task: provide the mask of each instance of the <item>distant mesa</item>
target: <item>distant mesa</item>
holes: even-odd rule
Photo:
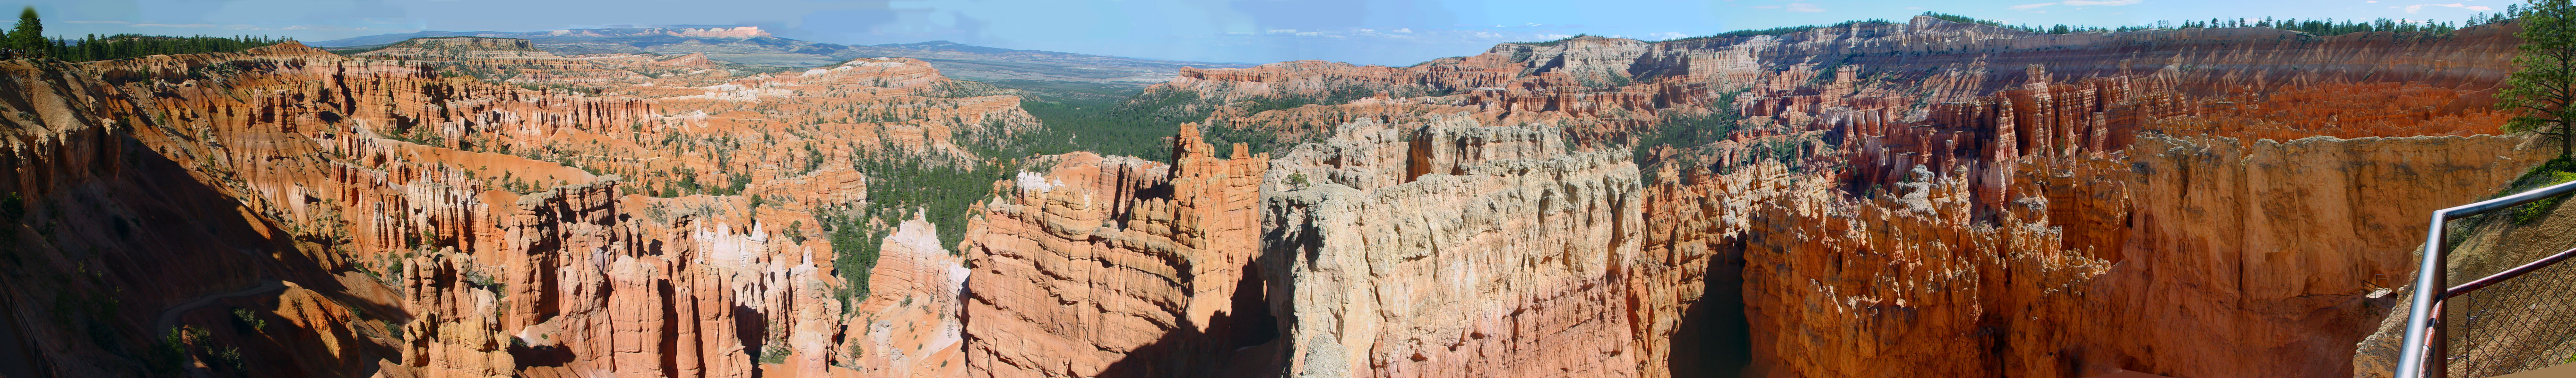
[[[642,37],[663,36],[689,38],[746,38],[771,37],[772,35],[756,26],[740,26],[736,27],[702,27],[636,28],[610,29],[571,29],[550,31],[548,35],[559,36],[606,37]]]
[[[425,37],[411,39],[366,51],[351,54],[352,56],[381,59],[424,61],[457,61],[472,60],[518,64],[539,64],[562,61],[562,57],[537,48],[533,42],[526,39],[474,37]]]
[[[426,37],[410,39],[387,48],[433,48],[456,49],[511,51],[539,51],[532,42],[524,39],[506,38],[462,37]]]

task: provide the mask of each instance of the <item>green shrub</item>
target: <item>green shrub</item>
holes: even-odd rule
[[[785,347],[782,342],[774,341],[763,347],[757,359],[764,364],[779,364],[784,363],[786,358],[793,352]]]
[[[25,212],[25,205],[23,197],[19,193],[11,192],[0,197],[0,220],[14,222],[23,219]]]
[[[2531,169],[2516,179],[2509,190],[2499,196],[2511,194],[2572,181],[2576,181],[2576,161],[2565,158],[2557,158]],[[2526,225],[2545,217],[2555,209],[2568,196],[2558,195],[2518,206],[2512,210],[2512,223],[2519,225]]]
[[[151,370],[164,376],[177,375],[183,372],[187,362],[187,355],[190,345],[189,340],[185,337],[187,333],[184,328],[175,327],[166,331],[158,344],[150,350],[147,360],[147,367]]]
[[[256,313],[246,308],[237,308],[232,311],[240,323],[255,330],[264,330],[265,324],[265,320],[258,317]]]

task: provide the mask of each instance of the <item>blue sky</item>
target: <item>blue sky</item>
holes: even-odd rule
[[[941,40],[988,46],[1197,61],[1255,62],[1314,59],[1403,66],[1432,58],[1476,54],[1498,42],[1548,40],[1577,33],[1655,40],[1741,30],[1876,18],[1900,20],[1930,10],[2015,23],[2114,26],[2173,20],[2247,17],[2365,19],[2379,18],[2457,21],[2479,11],[2500,11],[2513,0],[2052,0],[1946,1],[1839,0],[1591,1],[1321,0],[1101,0],[1097,1],[987,0],[933,1],[705,0],[39,0],[31,4],[46,17],[48,35],[69,36],[91,33],[274,35],[316,40],[419,31],[530,31],[634,25],[758,25],[782,37],[846,44],[902,43]]]

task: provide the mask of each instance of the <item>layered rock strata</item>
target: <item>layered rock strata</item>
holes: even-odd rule
[[[1303,376],[1637,376],[1640,369],[1624,280],[1638,260],[1643,237],[1642,194],[1634,165],[1616,154],[1567,152],[1557,131],[1543,128],[1483,127],[1459,118],[1409,128],[1364,121],[1345,126],[1334,139],[1293,149],[1266,175],[1275,192],[1265,196],[1264,219],[1271,243],[1262,264],[1275,311],[1280,311],[1286,375]]]
[[[61,172],[99,172],[100,192],[175,187],[177,201],[148,199],[89,218],[117,236],[28,251],[64,251],[44,264],[152,272],[194,264],[220,269],[200,274],[148,273],[169,281],[167,290],[111,294],[142,286],[70,279],[11,282],[13,290],[97,291],[83,300],[129,306],[86,307],[97,333],[21,335],[46,353],[22,355],[44,373],[82,376],[193,369],[225,374],[250,368],[281,376],[350,375],[362,370],[393,376],[676,376],[825,375],[860,371],[858,345],[881,335],[856,326],[828,233],[832,227],[880,227],[864,223],[824,225],[822,214],[865,205],[869,175],[854,160],[887,158],[963,166],[983,159],[950,142],[1001,138],[1036,127],[1011,96],[970,93],[921,61],[865,59],[796,73],[746,75],[690,57],[554,57],[510,40],[423,40],[349,58],[289,43],[235,54],[174,55],[77,64],[6,62],[27,99],[6,104],[21,159],[7,162],[19,203],[41,203],[91,179]],[[209,251],[132,245],[145,225],[232,239]],[[955,296],[956,285],[918,284],[879,296]],[[79,252],[102,249],[176,255],[166,263]],[[12,330],[35,329],[26,321],[76,315],[49,311],[13,314]],[[11,308],[47,308],[70,297],[10,297]],[[39,218],[19,224],[42,236],[70,218]],[[269,300],[229,315],[217,300]],[[206,227],[180,227],[157,223],[209,219]],[[911,316],[954,320],[953,310]],[[0,240],[46,244],[56,240],[30,237]],[[173,352],[127,346],[166,344]]]
[[[978,206],[962,247],[973,270],[968,277],[964,307],[967,375],[1006,377],[1063,376],[1202,376],[1230,371],[1219,369],[1237,348],[1263,343],[1267,309],[1257,305],[1260,287],[1251,275],[1263,235],[1257,212],[1268,155],[1247,155],[1240,144],[1224,159],[1187,124],[1174,144],[1175,163],[1167,164],[1128,157],[1075,153],[1039,160],[1046,172],[1026,172],[994,186],[999,198]]]
[[[1860,23],[1777,34],[1649,42],[1593,37],[1520,45],[1398,69],[1300,61],[1238,70],[1189,70],[1148,95],[1194,94],[1209,123],[1311,141],[1272,159],[1239,146],[1225,156],[1185,125],[1170,163],[1079,153],[1003,162],[970,149],[1037,128],[1013,95],[949,79],[917,59],[862,59],[798,72],[750,73],[690,56],[552,56],[503,39],[422,40],[350,58],[289,44],[240,53],[163,56],[94,63],[0,62],[5,234],[7,274],[0,372],[85,376],[196,374],[451,376],[1690,376],[1744,372],[1765,376],[2086,376],[2121,369],[2181,377],[2261,371],[2332,377],[2351,373],[2352,345],[2388,312],[2390,286],[2404,279],[2422,212],[2479,198],[2546,154],[2517,137],[2485,136],[2507,115],[2487,110],[2513,46],[2511,22],[2444,35],[2364,33],[2322,37],[2256,27],[2051,35],[1919,18],[1904,24]],[[1039,168],[993,186],[952,256],[926,222],[822,224],[869,201],[863,162],[962,167],[1001,162]],[[813,235],[883,227],[868,299],[852,302],[833,242]]]
[[[870,290],[877,293],[857,304],[860,317],[849,323],[845,334],[857,341],[843,342],[862,376],[893,377],[956,377],[966,375],[964,332],[961,314],[965,284],[971,273],[963,264],[963,258],[938,245],[936,225],[916,219],[901,223],[896,232],[885,238],[878,262],[869,276]]]
[[[1340,139],[1330,126],[1363,119],[1409,123],[1458,114],[1488,125],[1558,125],[1574,151],[1629,146],[1648,173],[1640,262],[1622,278],[1642,375],[1690,374],[1718,350],[1750,350],[1753,374],[1773,377],[1913,374],[2083,376],[2121,369],[2179,376],[2282,370],[2330,377],[2347,373],[2348,346],[2387,310],[2376,293],[2404,271],[2421,212],[2481,196],[2539,157],[2518,138],[2488,137],[2506,115],[2487,109],[2515,45],[2513,23],[2474,27],[2454,34],[2360,33],[2323,37],[2266,28],[2155,30],[2116,33],[2038,34],[1920,17],[1903,24],[1858,23],[1769,35],[1701,38],[1650,43],[1588,36],[1542,44],[1506,44],[1483,54],[1399,68],[1296,62],[1242,69],[1192,70],[1148,93],[1193,93],[1215,124]],[[1712,324],[1705,312],[1739,296],[1745,304],[1742,332]],[[1350,173],[1325,168],[1308,179],[1356,184]],[[1321,104],[1272,110],[1279,97],[1321,100]],[[2264,360],[2229,357],[2227,351],[2265,350]],[[1729,335],[1745,335],[1747,346],[1709,345]]]

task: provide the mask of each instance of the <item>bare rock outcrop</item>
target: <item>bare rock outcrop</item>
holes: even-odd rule
[[[392,376],[717,376],[851,374],[858,365],[845,280],[830,264],[837,258],[816,214],[864,205],[871,174],[850,162],[864,157],[965,165],[983,160],[956,144],[994,140],[1037,127],[1013,97],[952,82],[921,60],[865,59],[800,73],[744,74],[691,57],[611,56],[555,57],[513,40],[439,38],[346,57],[290,43],[233,53],[170,55],[89,63],[12,62],[7,124],[16,159],[0,162],[26,209],[60,211],[47,197],[123,191],[128,209],[73,212],[98,216],[28,219],[24,230],[47,236],[59,224],[79,224],[117,236],[27,250],[158,252],[179,258],[139,260],[81,252],[41,261],[64,273],[107,265],[162,283],[71,287],[84,300],[135,304],[113,312],[97,306],[95,334],[39,333],[46,356],[124,354],[139,357],[73,364],[53,356],[32,364],[65,375],[130,375],[138,369],[258,370],[277,376],[340,376],[367,369]],[[288,321],[307,333],[214,332],[233,315],[204,301],[279,295],[258,289],[279,281],[322,295],[251,307],[237,318]],[[186,355],[109,348],[180,343]],[[216,351],[238,346],[250,361],[228,366]],[[62,299],[42,295],[7,298],[11,303],[51,303]],[[178,330],[137,327],[158,318]],[[147,227],[188,234],[154,238]],[[57,318],[56,314],[26,312],[15,319]],[[224,247],[172,253],[189,244]],[[952,293],[936,285],[897,286]],[[955,321],[951,312],[919,315]]]
[[[1723,36],[1648,43],[1599,37],[1500,46],[1483,54],[1397,68],[1304,62],[1190,72],[1147,93],[1194,93],[1214,124],[1300,135],[1342,159],[1283,154],[1281,166],[1305,166],[1305,181],[1361,188],[1408,185],[1423,173],[1455,173],[1436,163],[1405,170],[1353,168],[1397,155],[1389,150],[1340,147],[1370,133],[1349,134],[1333,126],[1362,120],[1409,125],[1453,117],[1490,125],[1551,125],[1570,151],[1630,150],[1646,172],[1637,256],[1620,277],[1638,375],[1699,374],[1715,349],[1750,354],[1751,374],[1770,376],[1839,376],[1893,374],[2081,376],[2122,369],[2187,377],[2245,371],[2293,371],[2333,377],[2346,371],[2347,348],[2386,310],[2374,293],[2400,274],[2422,211],[2471,198],[2539,159],[2516,138],[2491,136],[2505,115],[2490,109],[2490,95],[2513,52],[2512,22],[2469,28],[2444,37],[2390,32],[2319,36],[2268,28],[2204,28],[2048,35],[1919,17],[1904,23],[1854,23],[1767,35]],[[1745,328],[1711,327],[1710,311],[1725,312],[1740,299]],[[1314,105],[1270,109],[1278,97],[1324,100]],[[2210,350],[2263,350],[2270,359],[2233,358]],[[1407,364],[1345,364],[1372,370]],[[1742,336],[1748,345],[1705,342]]]
[[[234,54],[171,55],[86,63],[0,61],[0,272],[0,300],[0,375],[557,376],[1693,376],[1743,371],[1762,376],[2084,376],[2121,369],[2184,377],[2267,371],[2330,377],[2352,372],[2352,347],[2389,311],[2425,211],[2481,197],[2545,152],[2498,133],[2491,97],[2515,43],[2510,22],[2440,36],[2372,32],[2323,37],[2260,27],[2045,34],[1920,18],[1904,23],[1856,23],[1778,33],[1651,42],[1593,37],[1498,46],[1482,54],[1396,68],[1302,61],[1239,69],[1189,70],[1146,94],[1197,98],[1166,110],[1303,143],[1274,159],[1238,145],[1223,155],[1190,124],[1179,129],[1170,163],[1078,152],[1020,160],[977,152],[1040,128],[1011,91],[951,80],[921,59],[858,59],[801,71],[754,73],[693,56],[552,55],[507,38],[420,39],[347,58],[291,43]],[[868,189],[891,179],[866,164],[942,167],[1031,166],[973,205],[959,245],[943,245],[929,220],[850,220],[850,209],[885,210]],[[864,300],[840,266],[855,239],[877,252]],[[671,31],[696,36],[757,36],[757,29]]]
[[[1614,154],[1565,152],[1559,135],[1548,129],[1481,126],[1443,122],[1408,131],[1365,120],[1345,127],[1336,138],[1292,150],[1267,175],[1275,193],[1265,194],[1264,224],[1272,235],[1263,273],[1270,285],[1272,307],[1281,313],[1287,375],[1303,376],[1638,376],[1624,277],[1637,257],[1642,239],[1641,194],[1634,165]]]
[[[1174,146],[1174,165],[1126,157],[1076,153],[1051,157],[1046,173],[1026,172],[994,186],[1000,198],[979,206],[962,247],[972,267],[964,310],[967,374],[974,377],[1207,375],[1238,348],[1266,341],[1248,332],[1270,326],[1254,319],[1267,310],[1237,297],[1258,294],[1259,286],[1245,287],[1262,233],[1257,212],[1267,155],[1247,155],[1239,144],[1227,158],[1218,158],[1214,146],[1202,141],[1193,124],[1183,126]]]
[[[916,219],[901,223],[896,232],[886,238],[873,272],[869,276],[870,290],[877,293],[857,304],[860,317],[846,326],[852,328],[844,333],[856,341],[845,341],[847,352],[853,355],[850,365],[857,366],[862,375],[884,377],[956,377],[966,375],[964,332],[961,313],[969,271],[963,264],[963,258],[938,245],[935,225]]]

